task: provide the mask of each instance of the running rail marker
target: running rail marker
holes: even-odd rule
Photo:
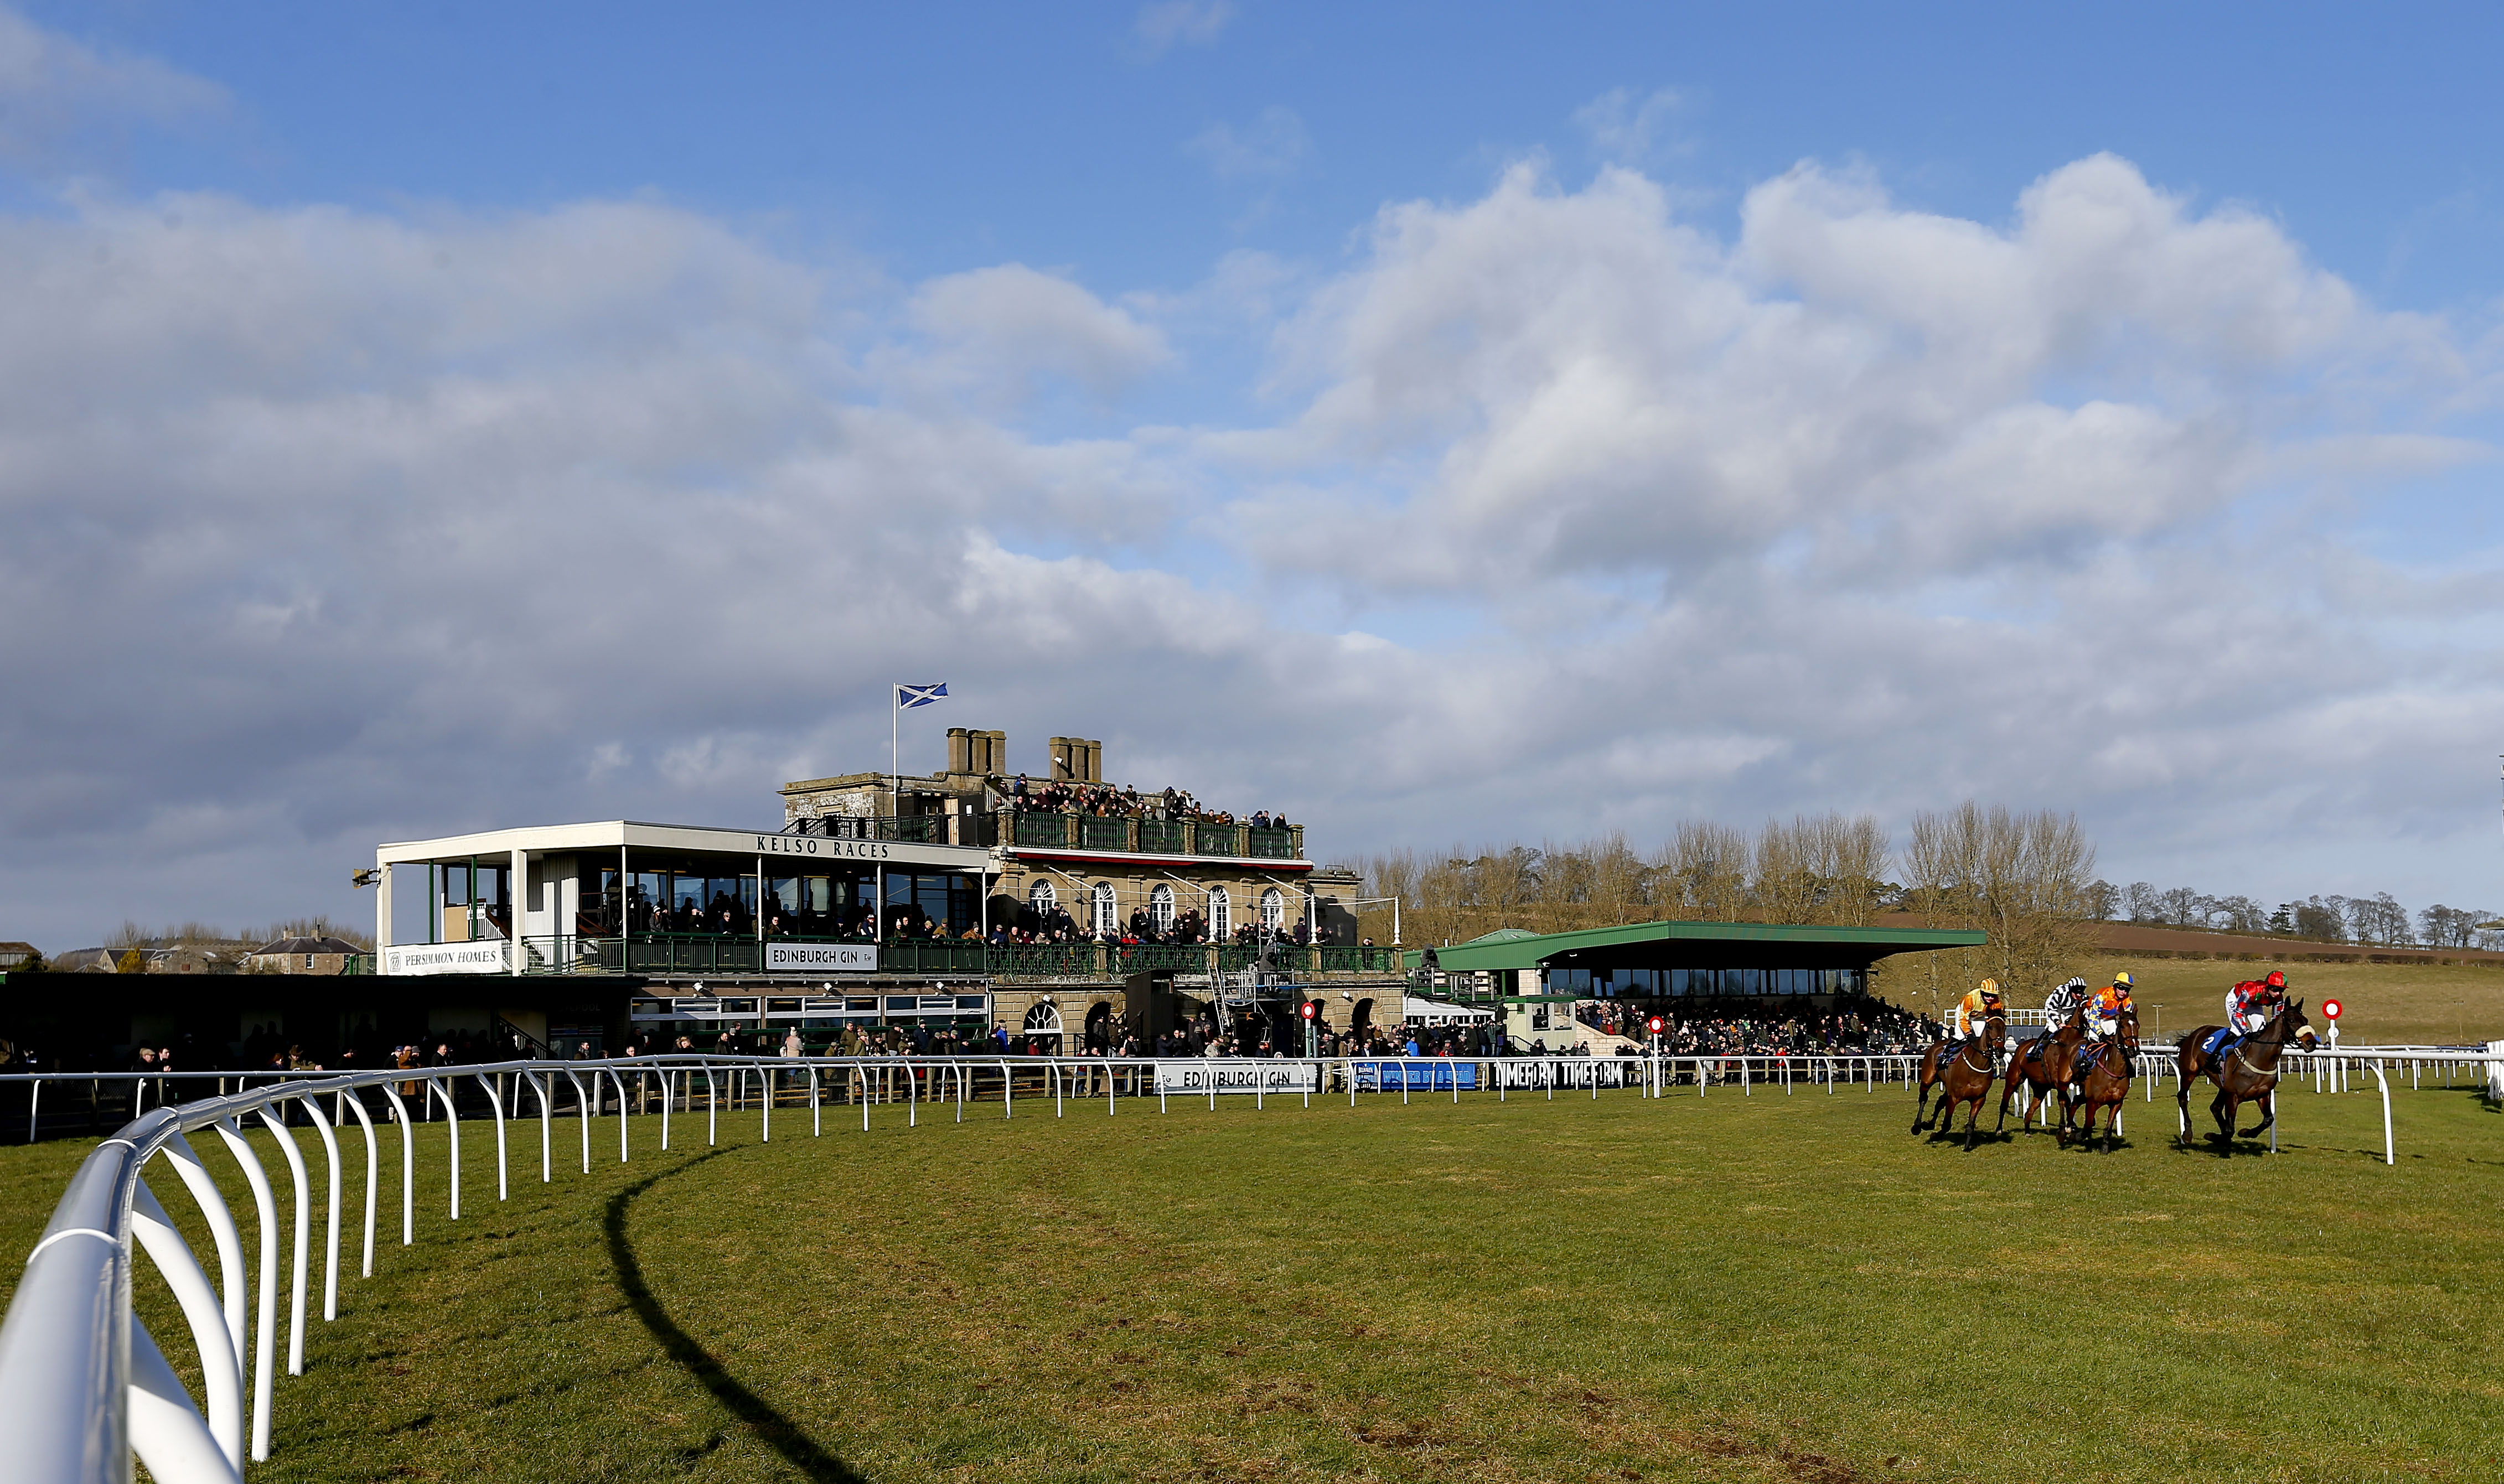
[[[231,1484],[269,1456],[280,1282],[278,1195],[243,1126],[258,1119],[290,1167],[289,1375],[303,1372],[313,1204],[312,1174],[288,1122],[296,1106],[325,1145],[323,1321],[337,1318],[344,1110],[353,1112],[366,1154],[361,1273],[371,1277],[381,1166],[378,1137],[362,1093],[380,1093],[401,1128],[402,1246],[415,1240],[413,1113],[397,1085],[425,1083],[422,1108],[445,1107],[451,1220],[460,1220],[458,1080],[475,1080],[496,1122],[498,1199],[508,1195],[507,1116],[526,1117],[515,1094],[526,1081],[540,1097],[542,1182],[550,1178],[554,1075],[562,1071],[574,1087],[587,1173],[590,1122],[605,1116],[603,1075],[617,1093],[621,1161],[628,1159],[629,1071],[659,1082],[664,1115],[704,1077],[710,1143],[717,1134],[723,1073],[756,1077],[762,1140],[777,1097],[799,1091],[782,1073],[807,1069],[814,1133],[822,1135],[820,1069],[842,1068],[862,1100],[866,1132],[871,1101],[896,1101],[894,1076],[904,1075],[909,1126],[953,1085],[960,1122],[978,1070],[999,1069],[1004,1118],[1013,1117],[1017,1071],[1030,1068],[1049,1081],[1059,1112],[1075,1079],[1104,1076],[1110,1116],[1128,1072],[1130,1096],[1168,1098],[1150,1058],[746,1058],[688,1056],[588,1063],[520,1061],[425,1070],[395,1068],[285,1081],[150,1110],[99,1144],[80,1166],[32,1253],[0,1329],[0,1421],[12,1476],[87,1484],[127,1484],[134,1456],[162,1484]],[[1501,1103],[1509,1088],[1611,1087],[1663,1100],[1678,1075],[1692,1076],[1700,1097],[1713,1078],[1791,1086],[1797,1060],[1779,1056],[1706,1055],[1624,1057],[1323,1058],[1313,1061],[1312,1090],[1337,1076],[1354,1103],[1363,1069],[1379,1093],[1384,1068],[1397,1065],[1404,1103],[1421,1069],[1427,1091],[1443,1074],[1458,1103],[1459,1066],[1485,1067]],[[2395,1163],[2387,1070],[2497,1066],[2499,1048],[2475,1053],[2417,1047],[2287,1053],[2320,1091],[2343,1086],[2351,1068],[2373,1071],[2382,1099],[2386,1164]],[[200,1362],[204,1412],[130,1308],[134,1250],[143,1251],[172,1292]],[[238,1164],[259,1218],[258,1291],[231,1210],[186,1135],[213,1130]],[[207,1225],[220,1278],[214,1283],[143,1175],[159,1158],[172,1168]],[[1829,1090],[1858,1064],[1867,1086],[1912,1079],[1914,1056],[1880,1053],[1809,1057]],[[2172,1058],[2151,1051],[2140,1057],[2149,1098]],[[32,1107],[49,1073],[0,1077],[29,1085]]]

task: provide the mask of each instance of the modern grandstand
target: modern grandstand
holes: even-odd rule
[[[1884,993],[1889,963],[1990,944],[1971,929],[1672,920],[1416,948],[1362,941],[1358,879],[1308,859],[1302,826],[1103,782],[1094,743],[1056,738],[1054,777],[1001,776],[991,733],[959,732],[931,780],[860,774],[790,784],[774,832],[606,823],[495,831],[380,847],[377,974],[194,983],[189,1000],[52,1003],[45,1024],[122,1044],[186,1025],[188,1064],[26,1070],[0,1081],[0,1223],[29,1260],[0,1331],[0,1392],[15,1476],[75,1480],[286,1478],[775,1479],[1941,1479],[2483,1477],[2504,1428],[2489,1338],[2504,1316],[2496,1128],[2504,1048],[2362,1047],[2259,1031],[2239,1047],[2277,1126],[2216,1140],[2203,1122],[2211,1092],[2158,1037],[2112,1041],[2104,1069],[2128,1080],[2112,1140],[2053,1134],[2070,1094],[2006,1084],[2015,1115],[1906,1134],[1925,1068],[1960,1049],[1997,1079],[2034,1048],[2081,1045],[2084,1021],[2036,1011],[2049,984],[2011,985],[2003,1041],[1961,1043]]]

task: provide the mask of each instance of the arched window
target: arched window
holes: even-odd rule
[[[1260,899],[1260,913],[1263,925],[1274,930],[1284,925],[1284,896],[1279,888],[1272,886],[1265,890]]]
[[[1093,905],[1094,932],[1100,934],[1110,934],[1118,930],[1115,887],[1108,881],[1098,881],[1093,889]]]
[[[1024,1029],[1029,1033],[1058,1035],[1062,1030],[1062,1023],[1057,1007],[1049,1002],[1036,1004],[1027,1011],[1024,1018]]]
[[[1037,878],[1030,884],[1028,895],[1028,907],[1039,915],[1049,915],[1058,906],[1057,895],[1053,883],[1047,879]]]
[[[1151,891],[1148,909],[1150,922],[1159,933],[1170,931],[1175,919],[1175,898],[1171,885],[1160,882]]]
[[[1225,887],[1219,885],[1210,891],[1208,899],[1208,924],[1212,941],[1222,941],[1232,933],[1230,895]]]

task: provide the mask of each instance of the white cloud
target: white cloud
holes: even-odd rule
[[[133,123],[165,123],[225,109],[227,96],[219,86],[150,59],[100,50],[36,24],[12,9],[0,6],[0,159],[20,166],[55,166]]]
[[[1114,774],[1311,819],[1326,856],[1406,840],[1656,830],[1687,811],[1736,819],[1831,806],[1901,813],[1972,794],[2084,811],[2114,868],[2256,891],[2323,838],[2351,847],[2293,887],[2413,891],[2471,857],[2451,780],[2465,772],[2484,831],[2487,738],[2504,718],[2504,672],[2488,641],[2504,563],[2450,546],[2422,561],[2359,550],[2351,526],[2396,481],[2471,468],[2493,450],[2442,412],[2492,372],[2493,347],[2371,307],[2251,212],[2200,210],[2101,157],[2049,173],[1999,226],[1910,210],[1865,180],[1800,166],[1752,192],[1735,241],[1683,224],[1652,181],[1617,168],[1572,191],[1520,169],[1470,201],[1387,207],[1351,270],[1328,278],[1240,256],[1168,298],[1106,294],[1013,262],[893,290],[837,282],[692,212],[610,201],[492,217],[262,208],[213,195],[65,199],[55,213],[0,220],[0,888],[49,949],[140,917],[356,910],[336,881],[377,840],[563,816],[771,819],[776,783],[883,760],[887,681],[946,677],[959,699],[912,747],[926,759],[946,724],[1004,726],[1022,767],[1050,733],[1103,735]],[[1175,361],[1167,314],[1210,336],[1276,331],[1275,415],[1122,431],[1121,397]],[[1067,384],[1097,399],[1075,436],[1036,410],[1035,387]]]
[[[1134,17],[1133,32],[1150,56],[1160,55],[1177,45],[1207,46],[1214,42],[1235,16],[1235,7],[1227,0],[1157,0],[1141,7]]]
[[[1241,128],[1220,121],[1186,143],[1187,152],[1202,159],[1219,179],[1229,181],[1277,181],[1294,175],[1311,149],[1309,139],[1300,117],[1292,109],[1274,105],[1265,109],[1251,123]]]
[[[941,277],[922,286],[911,304],[912,323],[941,348],[927,362],[942,376],[960,383],[1023,385],[1039,374],[1063,374],[1101,396],[1165,363],[1171,356],[1162,332],[1066,280],[1013,263]]]
[[[1639,97],[1630,89],[1619,87],[1607,91],[1576,111],[1573,121],[1585,132],[1604,158],[1622,163],[1637,164],[1673,148],[1672,123],[1689,108],[1689,100],[1677,89],[1660,88]]]

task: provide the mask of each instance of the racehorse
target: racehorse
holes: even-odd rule
[[[2037,1109],[2041,1109],[2044,1127],[2051,1127],[2051,1117],[2046,1104],[2054,1089],[2066,1087],[2071,1078],[2071,1061],[2084,1035],[2082,1013],[2073,1011],[2057,1030],[2029,1040],[2012,1059],[2006,1077],[1997,1128],[2003,1127],[2006,1111],[2021,1083],[2026,1084],[2035,1103],[2021,1118],[2021,1131],[2027,1131]]]
[[[2118,1144],[2117,1114],[2130,1089],[2135,1058],[2139,1050],[2139,1023],[2134,1009],[2124,1009],[2116,1018],[2116,1038],[2081,1048],[2074,1056],[2069,1085],[2064,1087],[2059,1146],[2067,1148],[2072,1138],[2071,1118],[2074,1109],[2084,1108],[2084,1120],[2073,1131],[2079,1144],[2092,1140],[2098,1111],[2106,1113],[2106,1152]]]
[[[1971,1104],[1965,1145],[1970,1151],[1976,1139],[1980,1107],[1991,1086],[1998,1080],[1997,1055],[2005,1041],[2004,1018],[1995,1011],[1984,1022],[1979,1063],[1965,1043],[1943,1040],[1927,1049],[1920,1061],[1920,1100],[1911,1131],[1921,1133],[1930,1115],[1926,1110],[1934,1085],[1942,1089],[1936,1108],[1939,1132],[1951,1132],[1955,1107],[1961,1104]]]
[[[2242,1138],[2255,1138],[2268,1131],[2275,1122],[2274,1090],[2278,1079],[2278,1064],[2286,1046],[2300,1039],[2310,1048],[2317,1039],[2303,1013],[2303,1001],[2293,1001],[2280,1008],[2262,1028],[2220,1056],[2211,1056],[2201,1049],[2218,1026],[2197,1027],[2178,1044],[2176,1062],[2180,1143],[2189,1144],[2188,1083],[2205,1076],[2221,1089],[2211,1106],[2224,1155],[2231,1156],[2237,1112],[2244,1101],[2260,1101],[2266,1113],[2260,1124],[2240,1134]]]

